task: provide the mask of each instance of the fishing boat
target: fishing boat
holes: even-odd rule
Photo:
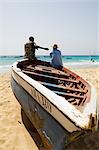
[[[34,126],[39,134],[42,141],[42,145],[45,150],[63,150],[68,142],[72,141],[73,137],[80,135],[79,133],[97,130],[98,125],[96,101],[96,93],[95,89],[92,84],[85,80],[81,77],[65,67],[58,69],[52,67],[49,62],[38,60],[34,60],[30,61],[27,59],[25,59],[14,63],[12,67],[11,81],[12,89],[14,94],[21,106],[26,115]]]

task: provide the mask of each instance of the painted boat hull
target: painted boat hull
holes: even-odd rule
[[[68,142],[68,138],[72,132],[79,132],[85,130],[85,131],[90,129],[88,125],[87,124],[89,123],[90,119],[77,110],[76,110],[74,106],[72,106],[62,98],[58,96],[51,91],[41,85],[41,84],[34,80],[29,77],[23,73],[22,72],[17,66],[18,63],[15,63],[12,68],[12,73],[11,84],[13,92],[15,96],[19,102],[22,108],[36,129],[40,136],[43,144],[44,149],[53,150],[63,150]],[[94,113],[96,109],[96,104],[94,101]],[[96,122],[94,126],[94,127],[95,131],[97,128]],[[68,114],[65,113],[66,109]],[[60,104],[63,103],[64,105]],[[71,114],[71,116],[68,115]],[[57,99],[57,104],[56,102]]]
[[[41,138],[43,143],[45,143],[45,147],[50,150],[52,149],[57,150],[63,150],[67,141],[67,137],[68,137],[70,133],[63,128],[54,118],[39,105],[35,100],[35,99],[28,94],[27,91],[25,91],[12,77],[11,82],[12,89],[13,91],[15,96],[19,102],[22,108],[25,112],[28,117],[37,130]]]

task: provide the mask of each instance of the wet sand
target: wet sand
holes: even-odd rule
[[[11,89],[10,80],[10,73],[0,74],[0,150],[36,150],[38,149],[34,141],[26,129],[22,121],[21,114],[21,108],[19,104],[13,94]],[[98,109],[99,107],[99,68],[94,67],[94,68],[76,69],[71,69],[74,71],[85,79],[91,82],[95,87],[97,91],[97,95]],[[95,139],[95,136],[93,135],[91,139]],[[97,134],[99,135],[98,132]],[[72,150],[72,146],[71,149]],[[96,140],[97,142],[97,139]],[[92,143],[92,140],[91,141]]]

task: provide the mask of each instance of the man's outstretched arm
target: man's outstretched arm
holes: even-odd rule
[[[41,49],[48,50],[50,49],[39,46],[36,46],[37,50],[39,47]]]

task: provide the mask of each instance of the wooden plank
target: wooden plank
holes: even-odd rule
[[[46,75],[40,74],[33,72],[23,70],[22,72],[27,74],[36,75],[38,77],[43,77],[48,78],[53,80],[57,80],[61,82],[61,81],[65,81],[74,83],[78,83],[78,81],[74,80],[73,80],[62,78],[55,77]]]
[[[66,97],[67,96],[76,98],[83,99],[84,97],[85,96],[80,96],[73,94],[65,93],[65,92],[53,91],[54,92],[59,95],[62,95]]]
[[[63,86],[50,83],[42,82],[40,82],[42,85],[55,87],[58,88],[64,89],[72,91],[76,91],[74,92],[78,91],[76,92],[86,93],[86,90],[84,90],[80,89],[82,90],[74,88],[70,88]]]
[[[47,74],[55,76],[56,74],[58,76],[59,74],[60,78],[62,76],[66,77],[70,77],[70,74],[66,73],[65,73],[62,71],[49,67],[42,66],[38,66],[32,67],[33,66],[27,66],[26,69],[29,69],[30,72],[30,70],[34,71],[45,74],[49,73]]]

